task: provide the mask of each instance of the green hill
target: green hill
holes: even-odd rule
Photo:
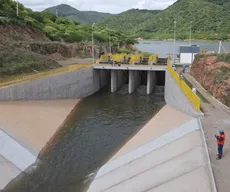
[[[134,36],[137,37],[141,36],[145,38],[149,38],[166,39],[173,38],[174,21],[177,21],[177,38],[184,39],[189,38],[190,22],[192,22],[192,30],[193,38],[204,39],[227,39],[230,37],[226,34],[230,33],[230,12],[228,8],[229,3],[227,0],[223,1],[211,0],[179,0],[168,8],[162,11],[158,12],[149,11],[145,10],[142,13],[142,10],[131,10],[123,13],[116,16],[111,16],[110,18],[102,20],[99,24],[103,26],[107,24],[111,27],[115,28]]]
[[[59,16],[61,16],[74,21],[85,24],[89,24],[93,22],[98,22],[104,18],[107,17],[111,16],[113,14],[107,13],[102,13],[94,11],[80,11],[70,6],[65,4],[61,4],[61,5],[56,6],[45,9],[44,12],[46,12],[51,13],[56,15],[56,9],[57,11]]]
[[[121,31],[129,32],[130,34],[137,29],[139,25],[140,25],[144,22],[150,18],[151,18],[161,11],[155,10],[147,10],[131,9],[120,14],[109,17],[102,20],[99,24],[99,25],[103,26],[108,25],[108,26]]]
[[[30,9],[25,8],[22,4],[19,3],[19,15],[17,16],[16,11],[17,3],[12,0],[0,0],[0,72],[0,76],[5,75],[12,75],[20,73],[29,72],[36,70],[43,70],[50,68],[60,67],[59,64],[47,58],[47,55],[58,52],[63,56],[67,56],[79,51],[79,53],[83,52],[90,53],[91,47],[91,41],[92,29],[90,25],[83,25],[79,23],[63,17],[57,17],[51,13],[43,12],[34,12]],[[108,34],[110,30],[111,43],[114,48],[124,45],[134,44],[135,40],[128,37],[128,36],[121,32],[107,28],[101,28],[95,25],[94,30],[94,39],[95,47],[101,48],[108,46]],[[76,43],[74,44],[68,44],[70,43]]]

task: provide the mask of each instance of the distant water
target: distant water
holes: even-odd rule
[[[136,44],[136,46],[140,51],[144,52],[148,52],[152,53],[159,54],[160,57],[166,57],[170,55],[172,55],[173,51],[174,42],[172,41],[156,41],[150,40],[148,41],[140,41],[140,43],[138,44]],[[214,51],[217,53],[219,48],[219,42],[209,42],[199,41],[195,41],[191,43],[193,44],[191,45],[199,45],[201,50]],[[179,54],[179,49],[181,45],[188,45],[189,43],[190,42],[180,41],[176,41],[176,54]],[[230,42],[222,42],[223,47],[224,47],[227,52],[230,52]],[[224,53],[224,49],[222,48],[221,47],[221,52]]]

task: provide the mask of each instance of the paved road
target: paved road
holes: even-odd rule
[[[92,59],[90,58],[70,58],[70,59],[58,61],[58,63],[64,66],[75,64],[80,64],[91,63]]]
[[[221,104],[216,100],[212,98],[210,94],[206,92],[196,80],[187,72],[185,75],[186,78],[210,103],[206,103],[201,100],[201,106],[204,111],[205,116],[202,120],[202,122],[204,129],[208,147],[210,151],[211,162],[217,187],[218,192],[230,192],[230,163],[229,165],[230,159],[230,111]],[[224,129],[226,134],[227,140],[224,149],[224,156],[222,160],[216,160],[217,149],[216,142],[214,135],[218,133],[219,129]]]

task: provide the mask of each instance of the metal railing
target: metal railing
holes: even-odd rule
[[[107,54],[101,55],[101,56],[97,62],[97,64],[106,64],[110,63],[109,61],[109,57],[114,61],[123,63],[128,64],[133,64],[140,63],[140,59],[141,60],[143,61],[145,57],[144,56],[143,54],[127,54],[124,53],[120,54]],[[157,61],[158,55],[151,55],[148,57],[148,61],[147,64],[149,65],[153,65]],[[124,57],[126,61],[125,63],[124,61]]]

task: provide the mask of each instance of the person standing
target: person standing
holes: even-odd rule
[[[175,72],[176,70],[177,69],[175,65],[172,66],[172,67]]]
[[[220,130],[219,133],[220,135],[219,136],[215,135],[217,142],[218,149],[217,160],[220,160],[222,158],[223,154],[223,149],[225,142],[226,138],[225,134],[223,130]]]
[[[186,71],[186,64],[183,64],[183,73],[187,72]]]
[[[196,94],[196,88],[193,87],[192,90],[193,93]]]

